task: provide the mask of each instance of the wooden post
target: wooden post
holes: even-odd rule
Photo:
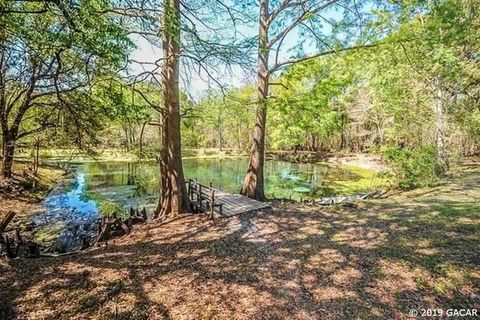
[[[198,209],[200,212],[202,209],[202,199],[203,201],[202,192],[202,185],[200,184],[198,184],[199,188],[198,195],[197,194],[198,200],[197,198],[198,206],[199,206]]]
[[[15,212],[11,211],[9,211],[5,217],[4,217],[0,223],[0,233],[4,232],[9,224],[16,214]]]
[[[214,205],[215,197],[214,199],[215,193],[214,189],[213,191],[212,189],[211,197],[212,201],[211,199],[211,219],[214,219]]]

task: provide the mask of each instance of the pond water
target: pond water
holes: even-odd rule
[[[149,211],[154,210],[159,195],[158,168],[156,162],[120,162],[90,162],[75,164],[73,177],[60,183],[43,202],[45,210],[34,217],[34,223],[38,226],[35,239],[42,244],[54,244],[60,252],[78,246],[82,237],[92,237],[97,233],[99,212],[112,205],[125,208],[146,206]],[[320,163],[314,164],[300,164],[269,160],[265,163],[265,184],[267,197],[301,199],[316,199],[324,196],[356,194],[377,188],[382,181],[372,172],[367,170],[337,165]],[[238,193],[241,187],[247,166],[249,160],[242,158],[235,159],[187,159],[183,161],[185,178],[196,178],[203,184],[210,184],[227,192]]]

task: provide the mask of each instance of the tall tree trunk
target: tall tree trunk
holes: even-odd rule
[[[37,175],[39,167],[39,158],[40,142],[41,144],[40,138],[37,137],[35,140],[33,154],[33,170],[35,175]]]
[[[165,218],[174,216],[189,210],[189,201],[184,181],[181,154],[180,113],[179,88],[180,20],[180,0],[166,0],[164,15],[163,50],[164,62],[162,68],[162,73],[164,109],[164,117],[163,125],[161,129],[162,143],[162,149],[159,158],[159,163],[161,178],[161,193],[158,205],[155,213],[155,217]]]
[[[237,146],[238,150],[243,152],[244,146],[242,139],[241,129],[239,125],[237,123],[236,127],[237,135]]]
[[[135,126],[129,125],[129,129],[130,141],[131,145],[135,145],[136,141],[136,133]]]
[[[144,121],[141,128],[139,140],[139,153],[138,157],[140,160],[143,156],[143,140],[145,128],[148,122],[149,121]]]
[[[259,38],[258,69],[258,102],[255,113],[256,117],[256,121],[253,136],[253,144],[246,176],[242,187],[241,194],[245,195],[251,198],[261,201],[265,201],[264,186],[264,170],[265,148],[266,116],[267,102],[269,82],[268,61],[269,56],[268,37],[268,0],[260,0]]]
[[[3,151],[2,156],[3,160],[2,165],[2,176],[5,178],[12,178],[12,169],[14,157],[15,148],[16,140],[16,133],[14,134],[8,130],[3,132]]]
[[[448,169],[449,164],[446,140],[446,134],[447,128],[445,112],[444,107],[443,95],[441,87],[440,79],[438,77],[434,80],[434,84],[436,93],[436,99],[434,107],[435,121],[435,141],[437,152],[437,158],[443,168],[444,169]]]
[[[125,125],[123,128],[125,135],[125,147],[127,152],[130,151],[130,145],[129,138],[128,129]]]
[[[222,151],[223,149],[224,140],[223,137],[223,121],[221,115],[219,115],[217,121],[218,119],[218,134],[219,150]]]

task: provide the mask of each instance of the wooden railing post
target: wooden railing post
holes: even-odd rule
[[[192,199],[191,188],[191,179],[188,179],[187,190],[187,194],[190,201],[194,200]]]
[[[213,190],[212,189],[211,196],[211,219],[214,219],[214,207],[215,197],[214,199],[215,195],[215,191]]]
[[[197,200],[199,204],[199,209],[201,212],[202,208],[202,203],[203,199],[202,192],[202,185],[200,184],[198,184],[199,189],[198,192],[197,198],[198,198]]]

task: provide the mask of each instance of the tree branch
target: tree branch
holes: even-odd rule
[[[379,45],[379,43],[374,43],[376,44],[367,44],[337,49],[320,52],[317,53],[309,56],[302,57],[295,59],[286,61],[279,63],[277,63],[269,70],[269,74],[271,74],[286,66],[313,59],[319,57],[341,52],[350,51],[368,48],[374,47]]]

